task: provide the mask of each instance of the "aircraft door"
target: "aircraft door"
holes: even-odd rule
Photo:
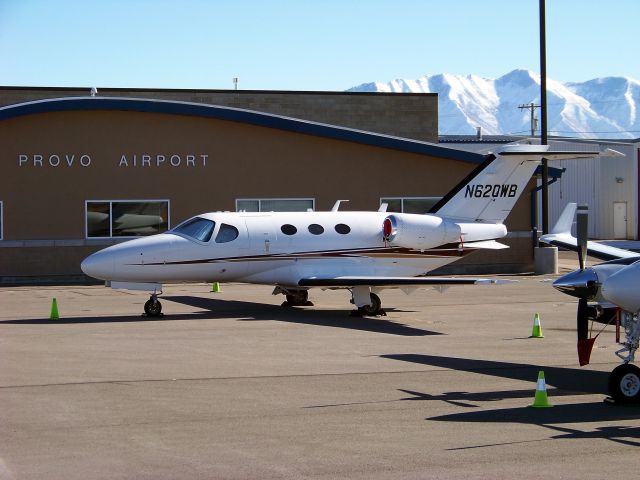
[[[251,251],[257,254],[267,254],[274,253],[276,245],[276,236],[272,220],[272,216],[258,216],[254,217],[246,217],[245,220],[249,237]]]

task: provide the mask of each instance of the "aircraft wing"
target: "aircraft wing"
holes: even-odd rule
[[[311,277],[301,279],[298,283],[299,286],[306,287],[344,288],[358,286],[384,287],[391,288],[430,286],[474,285],[504,284],[513,282],[512,280],[502,279],[478,278],[427,277],[392,277],[370,276],[341,276],[337,277]]]
[[[640,254],[632,251],[613,247],[592,241],[587,241],[587,254],[595,258],[606,261],[615,260],[626,258],[636,258],[640,259]],[[578,251],[577,243],[577,239],[571,235],[550,234],[540,237],[540,241],[559,247],[574,251]]]
[[[571,234],[571,229],[577,205],[574,203],[568,203],[550,234],[540,236],[540,241],[551,245],[560,247],[574,251],[578,251],[578,245],[577,238]],[[640,258],[640,254],[629,250],[614,247],[591,241],[587,241],[587,255],[606,261],[628,258]]]

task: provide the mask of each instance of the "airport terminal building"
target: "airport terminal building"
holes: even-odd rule
[[[340,207],[346,210],[377,210],[381,203],[389,203],[389,211],[424,213],[484,159],[480,154],[437,146],[437,94],[159,90],[101,90],[97,96],[88,96],[88,89],[0,87],[0,284],[45,281],[83,281],[80,260],[97,249],[131,238],[166,231],[193,215],[209,211],[330,210],[337,199],[351,200]],[[530,198],[526,191],[507,220],[509,251],[476,253],[447,268],[450,273],[521,272],[533,269]]]

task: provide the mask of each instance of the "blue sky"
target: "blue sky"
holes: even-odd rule
[[[436,73],[473,74],[496,78],[518,67],[539,71],[538,30],[538,0],[417,0],[389,1],[325,0],[261,0],[210,1],[182,0],[0,0],[0,86],[72,86],[233,89],[232,77],[238,77],[240,89],[305,90],[343,90],[365,82],[409,78]],[[640,17],[640,0],[547,0],[548,77],[562,81],[582,81],[596,77],[625,75],[640,80],[637,30]]]

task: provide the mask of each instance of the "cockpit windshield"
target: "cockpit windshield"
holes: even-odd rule
[[[207,242],[210,240],[215,227],[215,222],[200,217],[196,217],[179,225],[170,231],[173,232],[178,233],[202,242]]]

